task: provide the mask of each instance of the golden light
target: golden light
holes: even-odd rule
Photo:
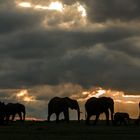
[[[82,5],[78,3],[78,11],[80,12],[82,17],[86,17],[87,16],[86,9],[85,9],[83,5],[82,7]]]
[[[107,91],[101,88],[96,88],[90,91],[83,91],[82,94],[85,98],[85,96],[87,97],[83,100],[86,100],[92,97],[94,97],[98,98],[107,92]]]
[[[129,98],[140,98],[140,95],[122,95],[122,97]]]
[[[24,96],[23,101],[28,102],[35,101],[35,98],[33,97],[27,97],[29,96],[25,97]]]
[[[38,9],[47,10],[49,8],[46,6],[37,5],[33,8]]]
[[[31,3],[27,2],[22,2],[18,4],[21,8],[22,7],[28,8],[32,7]]]
[[[84,95],[88,95],[90,93],[86,91],[85,91],[81,93]]]
[[[88,22],[87,18],[87,14],[85,5],[79,2],[76,2],[70,5],[65,4],[59,0],[54,0],[46,2],[46,3],[42,1],[36,1],[36,2],[32,0],[15,0],[15,3],[19,9],[20,7],[25,8],[30,8],[30,10],[40,11],[45,13],[46,10],[46,15],[50,15],[44,18],[42,21],[43,26],[46,28],[50,28],[57,27],[57,28],[69,30],[74,29],[81,29],[81,27],[87,27]],[[57,24],[49,24],[52,23],[50,22],[55,20],[55,16],[57,20],[58,18],[58,22],[55,23]],[[67,19],[68,16],[68,21]]]
[[[81,97],[83,98],[77,99],[81,101],[86,101],[88,99],[92,97],[96,97],[98,98],[102,96],[110,97],[114,99],[114,102],[118,103],[127,104],[138,104],[140,101],[140,95],[126,95],[124,92],[120,91],[111,90],[111,89],[106,90],[100,87],[98,88],[94,88],[89,91],[84,91],[83,90],[82,95]]]
[[[64,8],[63,7],[62,3],[58,2],[51,2],[49,6],[35,5],[34,7],[35,9],[46,10],[53,10],[57,11],[62,12]]]
[[[20,97],[28,95],[28,91],[26,90],[22,90],[18,93],[17,94],[17,95],[15,96]]]
[[[60,11],[62,12],[63,10],[63,6],[61,2],[56,2],[58,1],[54,2],[51,2],[49,6],[48,7],[49,10],[53,10]]]
[[[25,90],[21,90],[20,92],[16,93],[16,95],[17,99],[22,101],[29,102],[35,101],[35,97],[34,96],[30,96],[27,89],[23,89]]]
[[[29,2],[16,2],[18,6],[26,8],[40,9],[43,10],[53,10],[57,11],[62,12],[64,8],[63,9],[63,4],[60,2],[56,2],[58,1],[54,2],[51,2],[48,6],[40,5],[42,4],[35,5]]]
[[[102,89],[100,89],[97,91],[97,95],[96,93],[95,97],[99,97],[104,94],[106,93],[106,91]]]

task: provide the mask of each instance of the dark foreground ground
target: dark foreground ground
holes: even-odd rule
[[[0,126],[0,140],[101,140],[105,140],[109,139],[118,140],[122,139],[127,140],[140,140],[140,125],[136,126],[138,125],[131,124],[128,126],[123,126],[125,125],[119,126],[115,126],[109,125],[111,126],[106,126],[105,122],[97,122],[99,123],[95,126],[91,125],[90,126],[86,126],[84,121],[80,122],[80,123],[73,121],[68,124],[64,122],[59,122],[61,123],[57,124],[54,122],[49,122],[51,123],[45,122],[36,122],[28,121],[23,123],[19,122],[10,123],[8,126]]]

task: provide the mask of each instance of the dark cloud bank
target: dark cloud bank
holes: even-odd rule
[[[0,2],[0,88],[15,88],[42,85],[43,84],[55,85],[63,83],[70,83],[82,85],[85,88],[89,88],[93,86],[100,86],[105,88],[109,88],[126,91],[126,92],[138,94],[140,91],[140,54],[140,24],[139,17],[140,1],[136,0],[94,0],[82,1],[86,6],[88,21],[93,24],[96,23],[101,23],[107,27],[101,30],[86,31],[77,30],[49,29],[45,29],[41,22],[46,16],[45,12],[32,11],[31,9],[22,9],[15,7],[12,0],[8,3]],[[71,2],[66,4],[72,4]]]

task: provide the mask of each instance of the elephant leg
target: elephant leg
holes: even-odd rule
[[[49,113],[47,118],[48,122],[50,122],[51,113],[50,115]]]
[[[114,123],[114,125],[118,125],[118,124],[120,121],[119,120],[115,120]]]
[[[95,119],[94,124],[95,126],[99,118],[100,114],[96,114],[96,118]]]
[[[14,121],[15,115],[17,114],[12,114],[12,121]]]
[[[20,120],[21,122],[22,120],[22,116],[21,112],[18,112],[18,113]]]
[[[59,114],[61,113],[56,113],[56,123],[60,122],[59,121]]]
[[[10,115],[6,115],[6,122],[8,123],[10,119]]]
[[[130,123],[130,119],[128,117],[127,122],[129,125]]]
[[[125,118],[123,119],[124,125],[128,126],[127,125],[127,120]]]
[[[86,124],[89,125],[89,123],[91,115],[87,114],[86,120]]]
[[[26,111],[24,111],[26,110],[22,111],[22,120],[25,121]]]
[[[106,124],[109,125],[109,111],[107,110],[105,111],[106,119]]]
[[[67,110],[63,112],[65,120],[65,121],[69,122],[69,111]]]

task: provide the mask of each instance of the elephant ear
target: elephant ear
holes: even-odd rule
[[[65,101],[66,101],[68,107],[72,109],[77,109],[77,101],[69,98],[70,97],[65,97]]]
[[[72,106],[71,105],[71,99],[67,97],[63,97],[65,98],[62,98],[64,104],[68,107]]]

